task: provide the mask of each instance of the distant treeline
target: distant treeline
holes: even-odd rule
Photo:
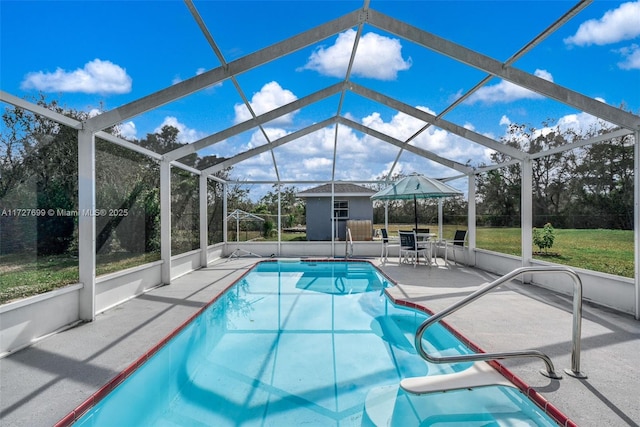
[[[557,228],[591,229],[596,228],[630,230],[634,228],[634,136],[630,134],[601,142],[538,158],[532,161],[533,223],[538,228],[549,222]],[[476,174],[476,223],[481,226],[498,226],[515,227],[520,226],[521,212],[521,167],[519,162],[511,165]],[[508,132],[501,142],[531,155],[571,144],[611,130],[601,123],[588,132],[579,133],[572,129],[565,129],[545,123],[542,129],[528,128],[524,125],[510,124]],[[465,224],[467,220],[467,202],[461,198],[445,199],[443,221],[448,224]],[[413,201],[391,201],[388,211],[392,223],[414,223],[414,206]],[[417,200],[420,223],[437,223],[437,200]],[[380,204],[374,208],[374,222],[384,223],[384,206]],[[504,163],[512,160],[508,156],[495,152],[491,159],[496,163]]]

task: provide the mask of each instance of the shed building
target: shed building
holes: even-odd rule
[[[332,184],[326,184],[299,192],[297,196],[306,200],[306,221],[307,241],[327,241],[332,239],[332,214],[335,219],[333,235],[339,240],[344,240],[346,236],[346,230],[348,223],[351,230],[353,240],[371,240],[373,232],[372,226],[373,220],[373,203],[370,197],[375,194],[374,190],[353,184],[333,183],[333,210],[332,207]]]

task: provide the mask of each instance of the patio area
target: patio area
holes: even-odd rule
[[[94,321],[44,338],[33,345],[0,360],[0,417],[3,426],[53,425],[140,357],[260,260],[252,257],[214,260],[208,266],[182,276],[167,286],[159,287],[99,315]],[[583,426],[620,425],[639,425],[640,413],[637,397],[640,393],[640,366],[637,362],[640,351],[640,326],[633,317],[586,303],[583,308],[581,369],[589,376],[582,381],[565,375],[558,382],[538,374],[543,365],[539,359],[504,360],[503,364],[577,424]],[[534,286],[511,282],[500,287],[446,319],[449,324],[485,351],[539,349],[550,356],[558,372],[570,367],[572,308],[571,298]],[[376,257],[372,262],[398,284],[390,292],[395,298],[409,300],[438,312],[497,277],[483,271],[438,260],[437,267],[399,265],[395,257],[382,266]]]

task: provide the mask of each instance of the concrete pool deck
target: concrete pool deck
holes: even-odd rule
[[[536,287],[511,282],[498,288],[446,319],[449,324],[486,352],[537,349],[549,355],[563,379],[559,381],[550,380],[538,373],[544,366],[540,359],[502,360],[503,364],[577,424],[583,426],[640,426],[640,322],[629,316],[586,303],[583,308],[581,368],[589,377],[582,380],[569,377],[561,371],[570,366],[572,315],[571,298]],[[135,361],[253,266],[258,258],[235,258],[211,262],[209,266],[178,278],[169,286],[160,287],[98,315],[96,320],[50,336],[0,360],[0,426],[52,426]],[[376,259],[370,260],[399,285],[391,290],[393,297],[414,302],[437,312],[477,289],[479,285],[494,280],[495,276],[482,271],[438,260],[439,266],[400,266],[391,258],[384,266]]]

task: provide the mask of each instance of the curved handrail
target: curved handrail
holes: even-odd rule
[[[528,350],[508,352],[488,353],[478,353],[463,355],[439,357],[429,355],[422,346],[422,338],[427,328],[472,302],[502,284],[524,274],[531,273],[565,273],[571,276],[574,282],[573,299],[573,321],[571,369],[564,369],[568,375],[578,378],[587,378],[584,374],[580,372],[580,345],[582,310],[582,284],[581,280],[575,271],[567,267],[561,266],[549,266],[547,267],[522,267],[514,270],[479,289],[466,297],[427,319],[418,327],[415,337],[415,346],[418,352],[424,359],[433,363],[454,363],[472,361],[482,361],[521,357],[537,357],[543,360],[546,366],[546,372],[540,372],[551,378],[558,379],[562,378],[555,371],[552,361],[547,355],[537,350]]]

